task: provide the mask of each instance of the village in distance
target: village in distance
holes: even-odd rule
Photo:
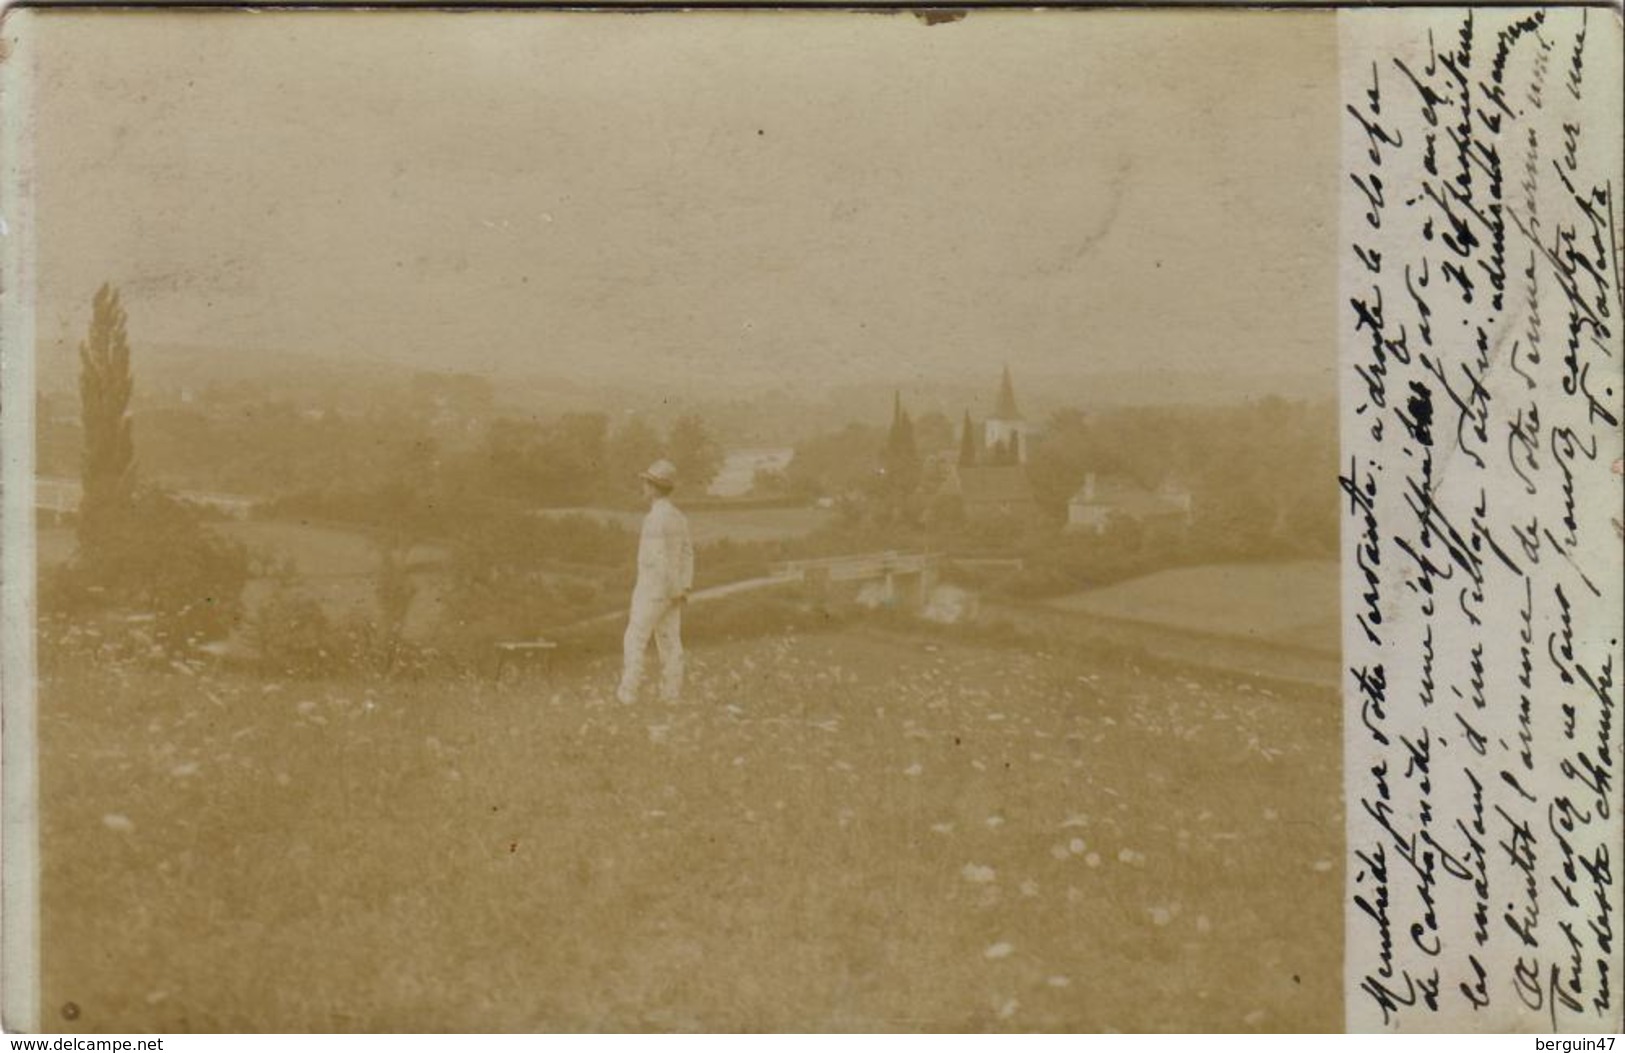
[[[145,362],[137,338],[127,357],[126,455],[116,485],[173,506],[172,517],[207,522],[217,581],[195,581],[155,566],[117,603],[113,582],[75,592],[72,569],[84,541],[78,508],[98,455],[86,447],[87,391],[81,368],[41,387],[36,401],[38,546],[48,616],[56,599],[78,614],[102,609],[163,641],[165,660],[211,654],[281,673],[329,672],[402,657],[476,668],[494,643],[560,635],[625,609],[641,507],[636,475],[660,456],[678,464],[677,502],[693,524],[698,589],[762,580],[791,564],[892,555],[930,557],[925,591],[866,588],[887,575],[852,564],[852,589],[814,599],[904,609],[945,622],[973,621],[985,598],[994,608],[1034,606],[1209,633],[1335,648],[1336,440],[1333,402],[1260,393],[1228,401],[1088,406],[1031,398],[1008,363],[990,359],[982,390],[948,384],[920,395],[873,383],[677,403],[660,391],[568,388],[534,397],[501,379],[452,370],[323,368],[299,357],[238,370],[230,358]],[[1260,610],[1310,583],[1324,611]],[[389,655],[346,653],[333,640],[347,633],[389,642]],[[142,541],[146,562],[199,563]],[[1191,611],[1191,591],[1225,593]]]
[[[1315,1030],[1341,1020],[1336,418],[1334,401],[1285,394],[1125,403],[1025,386],[1018,352],[988,358],[984,383],[854,384],[672,399],[658,387],[532,385],[456,370],[146,357],[112,288],[99,294],[83,348],[36,396],[41,724],[47,851],[45,991],[65,1030],[829,1028]],[[616,706],[613,690],[641,519],[637,474],[659,457],[673,460],[695,544],[695,592],[683,626],[692,668],[682,702]],[[515,912],[550,935],[511,946],[500,936]],[[126,970],[158,946],[164,966],[138,991]],[[341,934],[329,962],[299,958],[321,932]],[[84,864],[90,853],[123,860],[130,878]],[[662,870],[690,868],[706,881],[669,884]]]

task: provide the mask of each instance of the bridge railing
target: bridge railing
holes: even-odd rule
[[[804,577],[808,575],[826,573],[832,579],[846,579],[870,577],[893,573],[921,573],[936,566],[941,557],[934,553],[903,553],[888,551],[861,555],[828,557],[787,561],[773,565],[772,570],[775,575],[790,577]]]

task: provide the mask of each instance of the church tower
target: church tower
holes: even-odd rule
[[[993,414],[984,422],[984,447],[990,463],[1025,464],[1028,458],[1028,441],[1031,428],[1017,407],[1010,370],[1007,365],[1003,371],[1000,388]]]

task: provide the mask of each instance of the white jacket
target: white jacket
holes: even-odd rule
[[[633,596],[635,601],[666,603],[690,591],[693,578],[693,549],[687,519],[666,497],[656,498],[642,524],[639,543],[637,580]]]

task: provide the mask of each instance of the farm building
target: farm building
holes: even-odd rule
[[[1038,507],[1024,468],[1019,465],[956,465],[951,467],[940,491],[942,497],[955,501],[970,521],[1013,517],[1023,519],[1037,516]]]
[[[1093,473],[1088,473],[1081,488],[1070,500],[1068,506],[1068,531],[1103,533],[1113,520],[1127,520],[1151,527],[1182,529],[1189,524],[1191,516],[1191,494],[1187,489],[1170,481],[1153,490],[1127,478],[1110,476],[1099,478]]]

